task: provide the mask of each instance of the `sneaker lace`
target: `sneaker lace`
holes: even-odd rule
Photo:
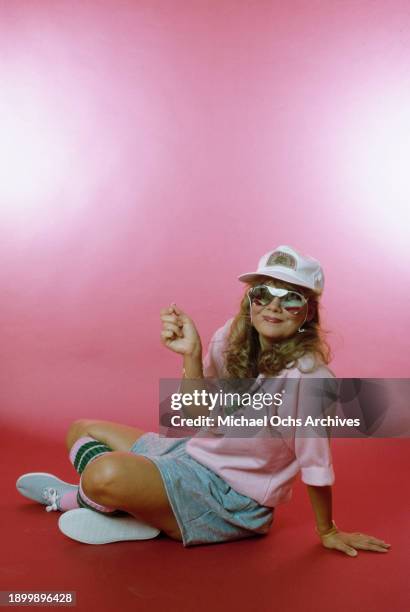
[[[48,512],[53,511],[57,511],[58,509],[57,502],[59,498],[56,489],[51,487],[48,487],[43,490],[42,494],[43,498],[47,501],[49,505],[46,506],[46,511]]]

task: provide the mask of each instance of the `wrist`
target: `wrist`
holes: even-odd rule
[[[202,355],[201,351],[192,354],[186,355],[185,353],[183,360],[182,376],[186,378],[203,378],[203,374]]]
[[[324,528],[320,528],[316,527],[316,532],[321,538],[329,536],[334,534],[338,532],[338,529],[333,519],[330,527]]]
[[[202,347],[197,347],[192,350],[192,352],[188,353],[184,353],[183,357],[184,367],[191,364],[192,363],[200,361],[202,364]]]

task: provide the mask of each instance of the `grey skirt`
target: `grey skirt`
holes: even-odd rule
[[[129,451],[147,457],[156,465],[161,474],[169,501],[179,526],[185,547],[196,545],[225,542],[248,537],[267,534],[273,521],[274,508],[263,506],[254,500],[236,491],[225,481],[213,471],[198,462],[185,451],[186,442],[191,438],[164,438],[153,432],[147,432],[139,438]]]

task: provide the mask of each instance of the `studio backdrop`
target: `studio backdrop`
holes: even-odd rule
[[[254,269],[262,254],[284,243],[320,260],[326,275],[321,314],[334,355],[331,367],[338,377],[407,377],[409,340],[409,251],[408,242],[410,181],[407,164],[410,154],[410,6],[406,0],[387,3],[370,0],[338,2],[149,1],[41,1],[1,2],[0,39],[0,222],[1,426],[46,433],[61,432],[73,418],[102,418],[158,430],[158,378],[179,376],[182,358],[160,345],[160,310],[174,301],[195,320],[205,349],[213,332],[237,312],[244,287],[236,276]]]

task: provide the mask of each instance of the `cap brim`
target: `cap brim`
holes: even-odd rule
[[[247,283],[253,282],[257,277],[264,276],[279,280],[303,287],[305,287],[313,291],[318,294],[321,294],[321,291],[319,291],[306,284],[303,280],[299,280],[294,276],[288,275],[281,271],[270,273],[271,274],[261,272],[257,273],[249,273],[241,275],[238,278],[239,281]]]

